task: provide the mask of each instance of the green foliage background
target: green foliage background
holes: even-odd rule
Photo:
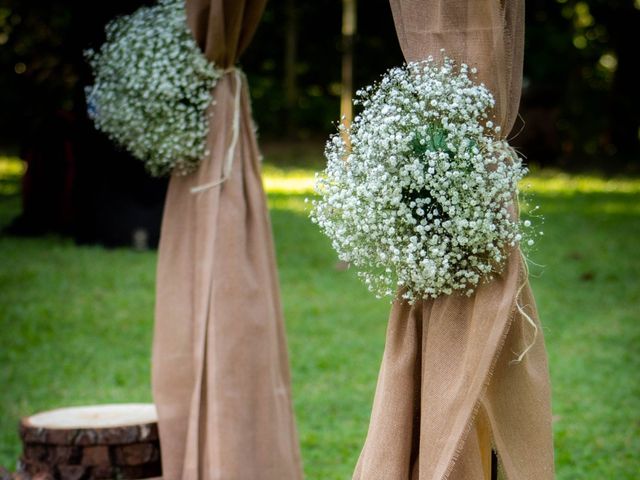
[[[552,378],[556,461],[559,480],[635,480],[640,467],[640,354],[639,290],[640,260],[637,255],[637,240],[640,235],[640,181],[634,179],[607,180],[596,177],[574,177],[556,173],[531,177],[532,203],[539,203],[545,215],[544,237],[528,258],[546,267],[532,266],[532,282],[544,327]],[[91,403],[150,401],[150,365],[156,253],[74,246],[71,241],[52,236],[35,239],[0,238],[0,463],[11,468],[21,451],[16,429],[19,418],[45,409]],[[336,269],[336,258],[328,242],[308,219],[304,200],[312,183],[312,171],[304,168],[280,168],[269,162],[264,170],[274,231],[292,367],[294,400],[308,480],[343,480],[349,478],[365,436],[384,340],[389,303],[373,299],[352,271]],[[0,160],[0,177],[4,195],[0,196],[0,227],[19,211],[19,200],[15,195],[20,172]],[[304,162],[319,164],[311,157]]]
[[[527,127],[517,141],[533,163],[575,169],[638,170],[640,98],[636,73],[638,34],[640,30],[640,2],[636,0],[526,0],[525,86],[521,111]],[[7,113],[0,118],[0,143],[10,146],[29,141],[46,116],[59,109],[85,114],[81,87],[91,80],[81,53],[84,48],[101,44],[103,26],[112,16],[129,12],[149,0],[116,0],[98,3],[75,0],[0,0],[0,93],[0,110]],[[263,137],[303,139],[325,137],[339,116],[341,52],[341,2],[337,0],[297,1],[269,1],[256,37],[240,62],[250,77],[255,115]],[[388,68],[403,62],[396,36],[388,0],[361,0],[358,6],[358,31],[355,41],[355,86],[359,87],[370,83]],[[285,39],[289,28],[287,20],[292,14],[296,49],[294,66],[295,90],[291,95],[285,89]]]

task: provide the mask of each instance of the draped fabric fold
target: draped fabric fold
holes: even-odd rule
[[[396,300],[390,315],[385,349],[377,385],[367,437],[353,476],[354,480],[489,480],[491,473],[491,449],[497,451],[502,476],[510,480],[549,480],[554,478],[549,375],[542,331],[520,251],[514,247],[502,274],[480,286],[472,296],[451,295],[409,304]],[[517,115],[522,77],[524,22],[524,0],[390,0],[399,40],[407,61],[418,61],[430,56],[437,58],[443,55],[477,67],[480,80],[486,84],[496,99],[495,118],[505,136],[511,131]],[[512,361],[533,341],[534,332],[524,313],[537,325],[538,337],[520,363]]]
[[[260,176],[259,153],[255,138],[247,85],[243,75],[224,74],[215,88],[207,147],[210,152],[195,174],[171,177],[165,207],[157,267],[156,306],[152,361],[152,389],[157,410],[162,452],[163,476],[164,480],[277,480],[302,478],[301,460],[291,401],[289,365],[270,223]],[[265,0],[187,0],[188,22],[205,55],[219,67],[231,68],[249,43],[263,11]],[[223,174],[225,157],[233,135],[233,123],[237,91],[241,94],[239,128],[231,174],[223,184],[194,193],[192,188],[219,180]]]

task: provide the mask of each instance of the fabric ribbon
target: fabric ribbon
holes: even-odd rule
[[[158,411],[158,425],[162,454],[163,479],[170,480],[255,479],[266,480],[302,480],[303,474],[291,398],[288,356],[271,229],[260,172],[260,156],[252,121],[249,96],[240,71],[229,69],[217,88],[212,88],[216,110],[210,118],[206,143],[209,153],[191,176],[171,175],[164,209],[156,275],[156,299],[152,367],[152,385],[154,402]],[[262,16],[266,0],[186,0],[187,24],[207,60],[223,67],[237,65],[242,53],[250,44]],[[208,189],[205,194],[194,195],[190,189],[199,185]]]
[[[234,109],[232,127],[232,137],[226,155],[221,178],[217,180],[198,186],[192,187],[190,191],[194,194],[222,185],[231,175],[239,133],[240,125],[240,110],[241,90],[243,81],[246,77],[240,68],[231,67],[223,71],[223,75],[229,74],[233,74],[235,78]]]
[[[366,440],[353,476],[353,480],[488,480],[491,476],[491,449],[497,453],[499,477],[514,480],[554,480],[554,468],[550,384],[543,332],[527,277],[526,261],[515,245],[509,252],[504,271],[490,282],[480,285],[472,296],[445,296],[411,305],[395,302],[389,318],[387,337]],[[448,57],[478,66],[478,80],[486,85],[495,97],[495,123],[501,126],[503,136],[508,138],[517,117],[521,89],[524,36],[524,0],[389,0],[398,37],[406,61],[420,61],[430,56],[439,57],[443,47]]]

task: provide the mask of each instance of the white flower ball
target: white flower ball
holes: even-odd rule
[[[187,25],[184,0],[160,0],[156,6],[139,8],[133,14],[115,19],[106,26],[106,43],[97,51],[88,51],[87,56],[94,73],[94,85],[87,87],[87,102],[90,115],[98,129],[106,133],[110,138],[130,151],[134,156],[143,161],[151,174],[158,176],[172,173],[185,174],[195,169],[205,154],[205,142],[208,131],[207,110],[212,103],[212,90],[222,73],[202,55]]]
[[[316,190],[320,198],[313,201],[312,219],[330,239],[340,258],[354,266],[370,289],[379,296],[395,296],[398,290],[407,301],[461,292],[470,295],[482,280],[500,272],[510,248],[521,240],[520,224],[514,213],[518,181],[527,173],[519,158],[504,140],[499,137],[491,113],[496,101],[485,86],[477,83],[466,65],[459,67],[447,57],[440,63],[430,59],[389,70],[378,83],[358,92],[356,103],[363,108],[350,128],[340,127],[327,143],[325,153],[328,162],[325,171],[317,177]]]

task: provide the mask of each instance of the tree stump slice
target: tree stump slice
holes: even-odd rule
[[[30,476],[55,480],[102,480],[113,479],[124,480],[160,478],[162,474],[156,410],[154,404],[114,404],[64,408],[40,413],[22,419],[19,428],[24,449],[19,464],[19,472]]]

